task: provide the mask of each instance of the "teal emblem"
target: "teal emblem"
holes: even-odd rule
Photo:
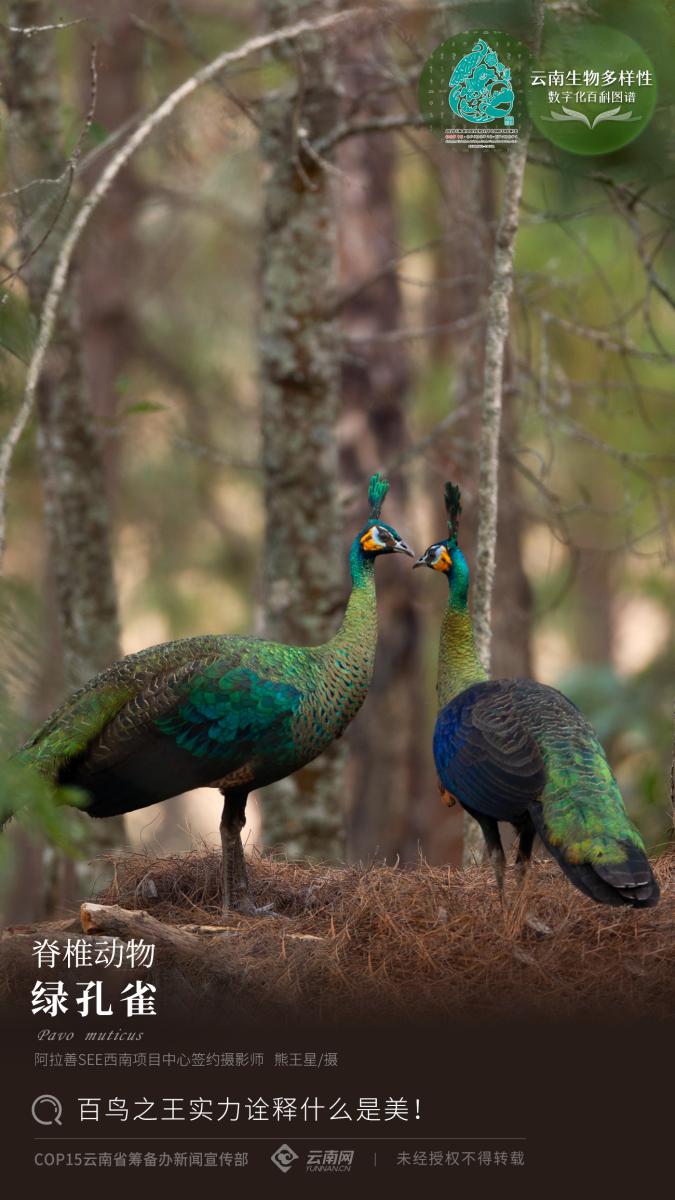
[[[485,39],[480,38],[473,47],[457,64],[450,77],[448,102],[451,109],[457,116],[473,124],[482,125],[502,119],[506,125],[512,123],[511,115],[515,99],[510,68],[500,62],[498,55]]]
[[[422,68],[418,88],[420,110],[425,122],[436,137],[454,149],[473,151],[508,149],[516,144],[529,124],[525,100],[532,56],[526,46],[500,30],[479,28],[457,34],[436,46]]]

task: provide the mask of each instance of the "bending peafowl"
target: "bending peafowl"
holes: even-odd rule
[[[432,742],[440,789],[448,804],[457,801],[480,823],[503,901],[505,859],[497,822],[510,822],[519,833],[517,864],[524,879],[537,833],[571,882],[582,892],[599,903],[644,907],[656,905],[660,894],[640,836],[628,818],[619,789],[594,731],[573,703],[555,689],[529,679],[489,680],[478,659],[468,607],[469,569],[456,540],[461,506],[459,489],[448,483],[444,489],[450,537],[429,547],[414,566],[425,565],[448,576],[449,598],[441,630],[438,683],[439,712]]]
[[[340,629],[327,644],[306,648],[292,647],[245,636],[200,636],[162,644],[124,658],[101,673],[63,703],[19,752],[21,761],[34,766],[54,783],[76,785],[88,795],[84,808],[92,817],[107,817],[139,809],[199,786],[217,787],[225,799],[220,827],[223,856],[223,907],[252,913],[241,838],[249,792],[285,777],[314,759],[342,734],[363,703],[371,681],[377,638],[377,620],[374,569],[377,556],[399,552],[415,556],[396,531],[379,519],[389,484],[376,474],[369,486],[370,518],[350,547],[352,590]]]

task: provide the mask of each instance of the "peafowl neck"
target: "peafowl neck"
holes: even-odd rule
[[[468,605],[468,568],[456,550],[453,555],[454,565],[449,581],[448,603],[441,627],[437,692],[440,709],[449,703],[454,697],[473,684],[488,679],[487,674],[480,662],[476,648],[472,623]]]
[[[335,650],[345,650],[360,658],[374,655],[377,637],[377,615],[375,581],[375,556],[366,554],[362,549],[357,537],[350,550],[350,568],[352,588],[341,625],[330,644]]]
[[[351,548],[350,561],[352,589],[340,628],[325,648],[328,656],[328,667],[325,684],[330,694],[336,723],[342,728],[352,718],[365,699],[373,674],[377,636],[377,614],[373,555],[365,555],[357,538]]]

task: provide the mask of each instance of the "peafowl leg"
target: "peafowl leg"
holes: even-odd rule
[[[513,923],[514,929],[523,923],[540,936],[547,936],[552,934],[553,930],[538,917],[527,909],[527,901],[532,868],[532,863],[531,859],[534,841],[536,837],[536,830],[529,813],[525,813],[515,825],[519,835],[518,849],[515,866],[519,879],[518,891],[513,906]]]
[[[241,838],[241,832],[245,824],[245,814],[247,794],[239,792],[223,793],[224,803],[220,826],[223,861],[223,895],[222,902],[224,915],[233,910],[244,912],[253,911],[254,906],[248,893],[248,881]]]
[[[480,825],[485,839],[489,858],[493,868],[499,892],[500,903],[503,911],[505,906],[504,893],[505,871],[505,857],[497,821],[482,815],[474,814]]]
[[[246,823],[246,812],[247,792],[222,792],[224,799],[224,804],[220,827],[223,858],[223,913],[226,917],[232,910],[248,915],[276,915],[271,905],[256,907],[249,893],[249,883],[241,837],[241,833]]]
[[[533,846],[536,835],[536,829],[528,812],[518,822],[516,826],[519,836],[518,848],[515,866],[519,876],[521,887],[525,884],[531,865],[531,858]]]

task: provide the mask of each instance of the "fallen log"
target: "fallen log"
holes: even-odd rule
[[[192,923],[178,926],[181,930],[198,935],[202,938],[209,937],[217,937],[237,935],[242,933],[245,929],[240,925],[235,926],[229,925],[201,924]],[[323,942],[327,940],[324,936],[304,933],[285,933],[281,932],[282,940],[317,942]]]
[[[85,934],[101,934],[114,936],[126,941],[133,939],[143,939],[154,944],[159,949],[169,950],[176,954],[192,954],[202,957],[207,950],[202,939],[180,927],[166,924],[151,916],[143,910],[126,910],[117,905],[104,905],[92,902],[85,902],[80,907],[80,917],[82,928]]]

